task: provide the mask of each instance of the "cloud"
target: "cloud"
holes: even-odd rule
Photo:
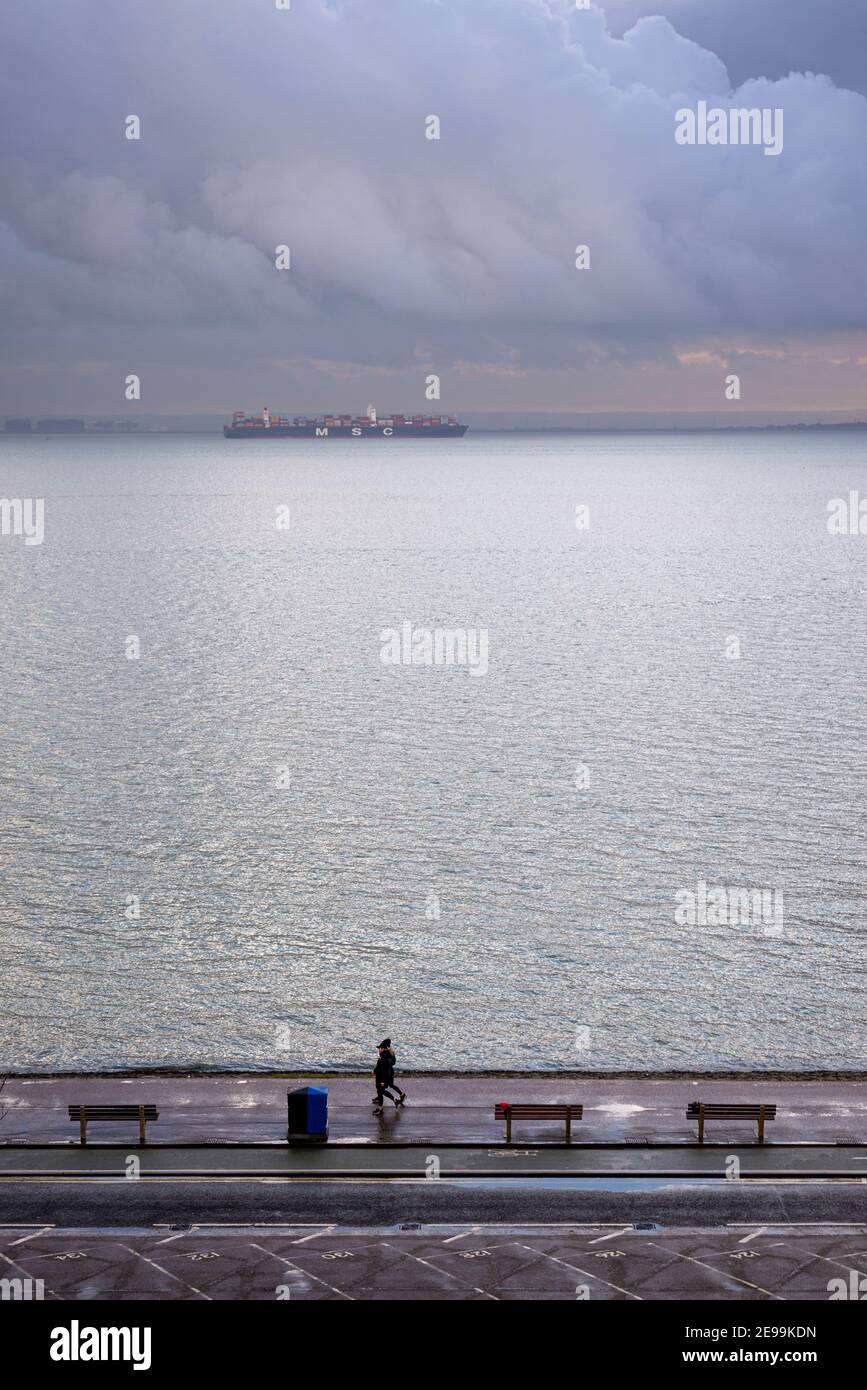
[[[680,33],[720,56],[736,85],[756,75],[777,79],[794,71],[828,74],[836,85],[867,93],[867,10],[859,0],[741,0],[604,0],[604,8],[612,33],[621,34],[643,16],[664,15]]]
[[[468,364],[530,372],[607,361],[676,363],[691,352],[717,352],[713,339],[772,340],[857,332],[867,285],[863,151],[867,138],[867,100],[821,75],[755,75],[733,90],[723,60],[651,14],[615,38],[600,11],[577,11],[564,0],[307,0],[286,12],[232,0],[197,5],[79,2],[47,25],[38,11],[22,8],[7,21],[9,80],[0,99],[0,118],[12,137],[0,162],[0,241],[10,369],[53,362],[59,375],[79,358],[159,373],[161,398],[151,408],[173,409],[170,366],[184,369],[183,396],[211,406],[206,382],[240,374],[251,386],[262,363],[302,358],[398,369],[430,358],[472,382]],[[683,147],[674,143],[674,112],[701,99],[717,105],[780,107],[785,117],[784,153],[769,160],[755,147]],[[124,140],[123,121],[132,112],[142,119],[141,141]],[[292,270],[274,269],[274,248],[291,246]],[[577,244],[591,246],[591,270],[574,269]],[[441,140],[425,140],[425,117],[440,118]]]

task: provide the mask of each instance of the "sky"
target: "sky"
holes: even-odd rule
[[[861,411],[867,410],[867,9],[862,0],[613,0],[583,10],[571,0],[290,0],[116,0],[35,1],[5,8],[0,24],[0,415],[257,410],[423,410],[427,377],[440,377],[441,409],[452,412]],[[760,145],[679,144],[676,113],[702,103],[783,111],[783,150],[769,157]],[[124,398],[129,374],[141,378],[140,402]],[[128,116],[139,116],[140,139],[125,138]],[[740,378],[740,400],[725,398],[730,375]],[[276,247],[289,246],[289,268],[275,266]],[[578,245],[589,246],[589,267],[575,268]],[[439,139],[427,139],[431,115],[439,119]]]

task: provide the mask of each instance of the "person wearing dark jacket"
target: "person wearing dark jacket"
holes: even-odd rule
[[[374,1074],[377,1094],[373,1099],[374,1114],[381,1114],[383,1110],[383,1098],[386,1093],[398,1109],[405,1101],[406,1095],[395,1083],[394,1074],[396,1058],[390,1038],[386,1038],[378,1045],[378,1059],[374,1070]],[[392,1091],[397,1091],[397,1096],[392,1095]]]

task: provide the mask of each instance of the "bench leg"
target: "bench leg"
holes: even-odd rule
[[[506,1133],[506,1143],[512,1143],[512,1122],[511,1111],[507,1110],[505,1115]]]
[[[571,1112],[567,1110],[565,1123],[566,1125],[566,1140],[567,1144],[571,1144]]]
[[[698,1121],[698,1139],[699,1143],[704,1143],[704,1130],[705,1120],[704,1105],[700,1105]]]
[[[764,1105],[759,1106],[758,1129],[758,1140],[759,1144],[764,1144],[765,1113],[765,1109]]]
[[[86,1119],[84,1106],[80,1106],[79,1109],[80,1135],[80,1142],[82,1145],[86,1145]]]
[[[145,1110],[143,1105],[139,1105],[139,1122],[140,1144],[143,1145],[146,1143],[146,1131]]]

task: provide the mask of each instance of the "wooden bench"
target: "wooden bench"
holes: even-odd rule
[[[129,1104],[117,1105],[83,1104],[77,1105],[69,1104],[69,1121],[78,1121],[80,1125],[80,1141],[83,1146],[87,1144],[87,1121],[139,1121],[139,1141],[143,1146],[146,1142],[146,1121],[157,1121],[159,1117],[155,1104]]]
[[[698,1139],[700,1143],[704,1142],[705,1120],[710,1119],[726,1119],[756,1121],[758,1126],[758,1143],[764,1143],[764,1133],[765,1121],[775,1120],[777,1104],[716,1103],[708,1104],[696,1101],[689,1104],[686,1113],[688,1119],[698,1118]]]
[[[540,1104],[536,1105],[499,1103],[495,1108],[495,1118],[504,1120],[506,1142],[512,1143],[512,1119],[534,1119],[561,1120],[565,1122],[565,1135],[567,1143],[571,1142],[571,1129],[572,1119],[581,1120],[583,1115],[583,1104]]]

